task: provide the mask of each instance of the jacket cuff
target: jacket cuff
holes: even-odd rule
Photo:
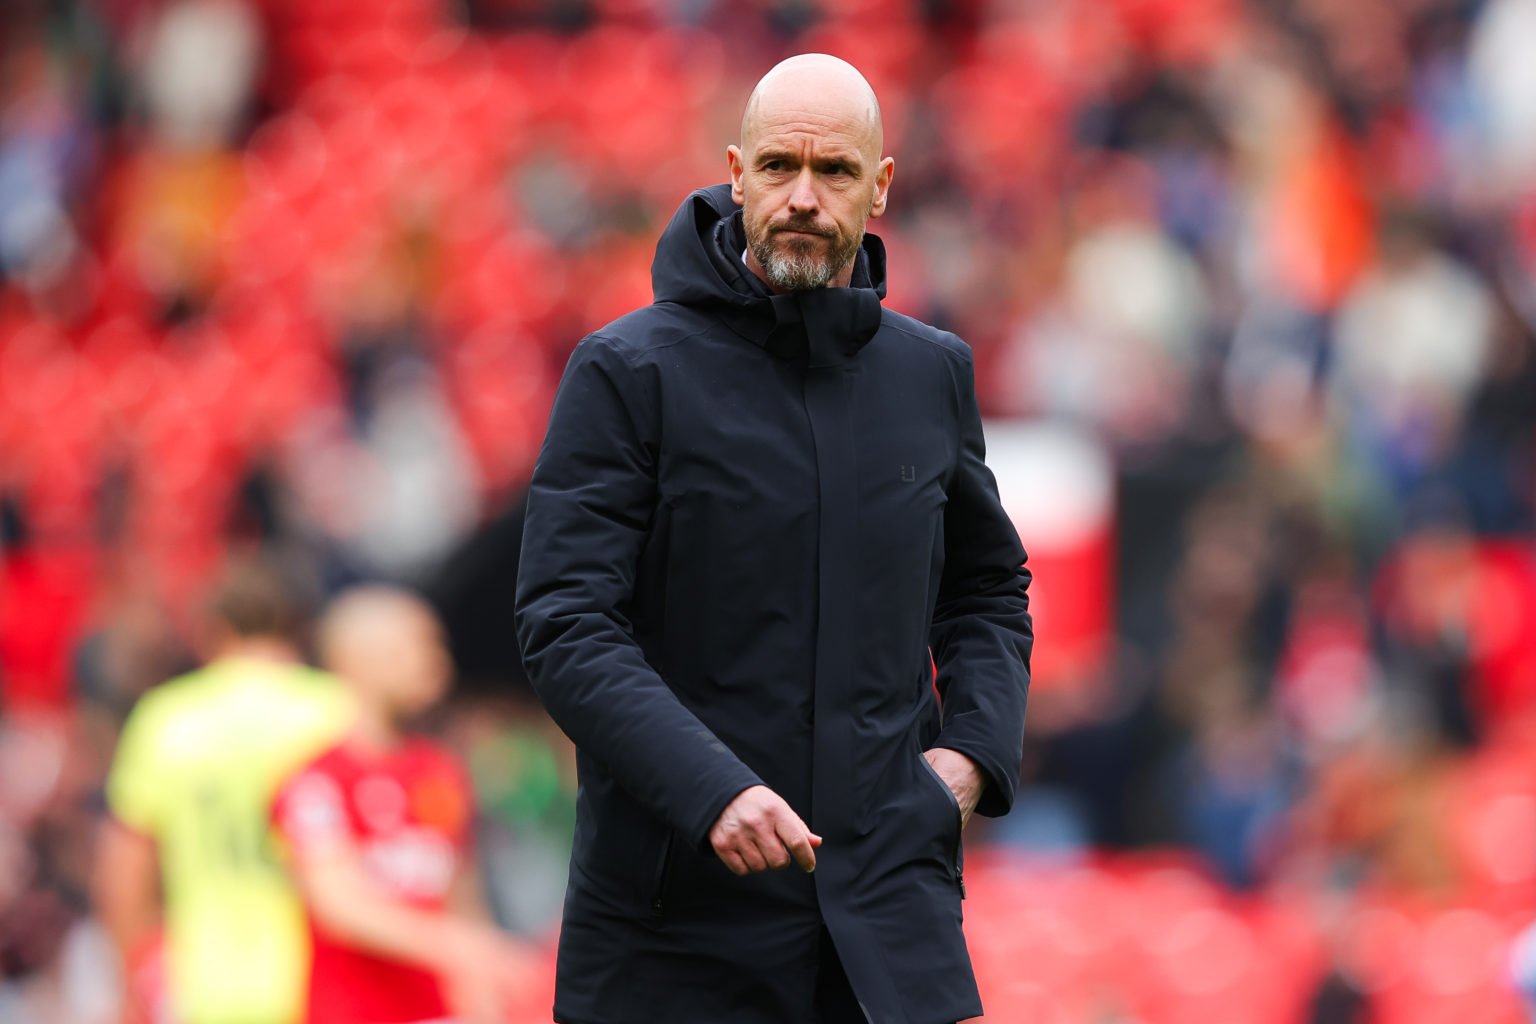
[[[941,733],[931,747],[948,749],[966,755],[977,767],[986,782],[974,812],[982,816],[995,818],[1005,816],[1011,809],[1014,802],[1018,770],[1018,765],[1008,770],[981,745],[961,737],[949,737]]]
[[[684,834],[701,854],[713,855],[713,848],[709,838],[710,832],[723,811],[740,793],[751,787],[763,784],[756,774],[743,765],[739,770],[720,780],[709,792],[707,798],[701,801],[692,820],[683,824]]]

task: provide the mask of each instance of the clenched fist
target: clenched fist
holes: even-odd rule
[[[786,867],[792,860],[807,873],[815,869],[815,850],[823,843],[783,799],[766,786],[758,785],[742,791],[726,807],[710,831],[711,844],[723,863],[737,876]]]

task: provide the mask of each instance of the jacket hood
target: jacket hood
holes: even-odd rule
[[[880,323],[880,301],[886,294],[885,248],[877,236],[866,233],[856,257],[851,286],[775,295],[741,260],[746,247],[741,210],[732,199],[729,184],[698,189],[686,198],[660,237],[652,267],[653,300],[709,310],[724,319],[733,329],[782,357],[804,354],[809,346],[814,363],[817,355],[852,354],[872,337]]]

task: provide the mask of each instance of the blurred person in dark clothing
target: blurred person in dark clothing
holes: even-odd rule
[[[245,564],[232,569],[211,603],[206,667],[152,689],[137,703],[124,729],[106,787],[110,814],[98,846],[95,887],[99,913],[122,958],[131,1007],[163,944],[168,1004],[172,1018],[184,1024],[290,1024],[299,1020],[309,957],[302,910],[294,885],[277,861],[269,819],[270,802],[283,778],[341,735],[352,718],[352,701],[332,678],[302,665],[292,636],[294,623],[282,582],[259,565]]]
[[[344,739],[300,770],[279,791],[272,813],[301,888],[310,919],[313,953],[306,1024],[376,1024],[441,1021],[451,1013],[460,1024],[497,1024],[528,982],[527,957],[489,924],[472,855],[473,790],[461,766],[444,747],[410,732],[410,724],[444,695],[452,672],[438,618],[422,601],[402,590],[373,585],[346,592],[325,612],[318,629],[321,660],[357,698],[355,723]]]
[[[938,1024],[982,1012],[961,925],[961,832],[971,813],[1006,814],[1017,788],[1032,637],[1024,553],[985,464],[971,350],[956,337],[884,308],[885,248],[864,226],[885,211],[894,162],[885,156],[878,102],[862,75],[839,59],[811,53],[786,60],[761,80],[745,108],[740,145],[728,148],[731,184],[693,192],[662,236],[653,266],[654,303],[587,337],[570,359],[532,482],[518,584],[518,634],[532,683],[579,750],[578,819],[559,955],[555,1019],[570,1024],[824,1021]]]
[[[1366,1024],[1373,1019],[1373,1010],[1368,996],[1349,978],[1335,970],[1326,975],[1319,984],[1308,1003],[1306,1024]]]

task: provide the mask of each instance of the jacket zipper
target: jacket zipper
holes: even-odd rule
[[[966,893],[963,870],[963,825],[960,819],[960,810],[958,802],[948,785],[933,767],[926,757],[919,755],[925,769],[939,787],[940,786],[948,797],[952,805],[956,820],[956,835],[952,855],[952,868],[961,899],[966,899]]]
[[[666,887],[672,859],[674,836],[673,832],[669,829],[663,844],[659,864],[654,879],[651,896],[651,908],[654,915],[658,917],[663,916],[666,908]]]

